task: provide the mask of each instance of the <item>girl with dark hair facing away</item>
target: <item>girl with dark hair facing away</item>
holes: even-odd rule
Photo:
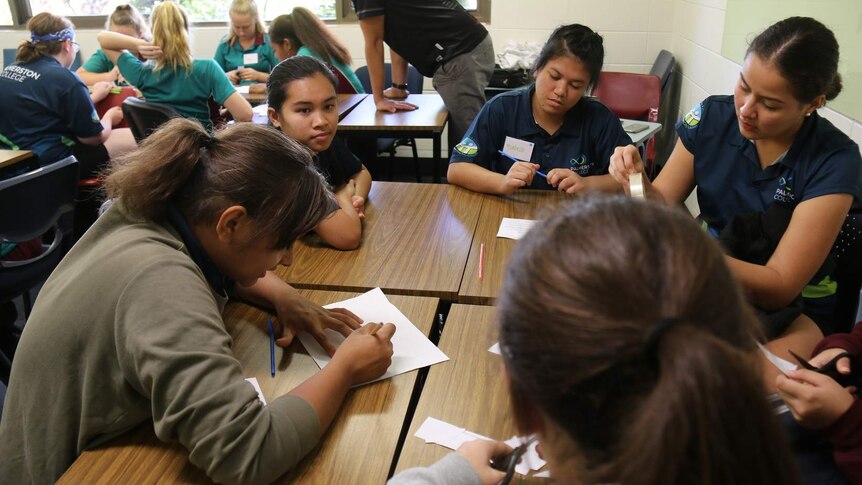
[[[498,308],[500,346],[516,423],[522,435],[537,434],[555,484],[730,484],[799,483],[789,449],[763,391],[754,356],[759,328],[723,259],[720,248],[694,221],[676,208],[618,197],[593,197],[571,203],[534,228],[518,243],[507,269]],[[489,467],[490,458],[507,453],[503,443],[474,441],[427,469],[410,469],[393,478],[390,484],[497,484],[504,474]]]
[[[303,7],[295,7],[290,14],[277,16],[270,24],[269,33],[273,49],[279,61],[295,56],[309,56],[320,60],[334,67],[348,80],[357,93],[364,93],[364,89],[351,66],[351,57],[348,49],[334,36],[314,13]]]
[[[343,141],[335,137],[338,123],[336,80],[329,68],[320,61],[312,57],[296,56],[281,62],[272,72],[267,86],[268,96],[268,113],[271,123],[285,134],[298,141],[316,153],[315,165],[324,176],[335,194],[338,205],[314,229],[323,240],[337,249],[356,249],[361,242],[365,202],[371,187],[372,177],[355,155],[351,153]]]
[[[209,107],[209,99],[225,107],[236,121],[251,121],[253,113],[250,104],[237,92],[224,72],[212,59],[194,59],[191,54],[188,16],[179,5],[171,1],[165,1],[154,7],[151,17],[153,38],[152,42],[114,32],[103,31],[97,37],[105,53],[119,68],[120,72],[127,81],[141,91],[147,101],[171,105],[184,116],[197,119],[208,129],[212,126]],[[134,55],[138,54],[155,61],[155,65],[143,62]]]
[[[218,483],[270,483],[311,451],[332,420],[351,385],[380,376],[391,363],[393,325],[372,323],[361,327],[361,319],[343,309],[325,310],[307,301],[269,270],[290,263],[292,241],[318,224],[334,202],[307,149],[267,126],[239,123],[212,136],[197,122],[177,117],[147,138],[138,149],[116,163],[105,180],[108,196],[119,199],[76,244],[45,283],[18,345],[0,427],[0,465],[6,483],[51,483],[57,479],[82,451],[106,442],[148,421],[161,441],[177,441],[190,451],[190,461]],[[289,393],[263,407],[233,353],[220,311],[232,295],[276,310],[278,345],[286,347],[297,330],[309,331],[333,357],[330,364]],[[336,352],[324,329],[336,330],[347,337]]]
[[[631,143],[618,118],[602,103],[583,97],[587,90],[598,82],[604,55],[602,36],[579,23],[558,27],[549,38],[537,59],[533,74],[535,81],[532,85],[496,96],[483,107],[451,154],[447,177],[449,182],[479,192],[497,194],[511,194],[520,188],[554,189],[570,194],[592,191],[619,191],[619,187],[607,173],[609,159],[615,148]]]
[[[703,222],[710,233],[721,238],[728,253],[727,263],[762,316],[772,352],[792,361],[788,348],[800,355],[809,355],[822,334],[809,315],[828,332],[833,331],[830,320],[837,284],[830,279],[831,263],[826,259],[849,210],[862,204],[862,160],[858,146],[816,111],[841,92],[841,80],[838,72],[839,48],[833,33],[819,21],[805,17],[791,17],[777,22],[756,37],[749,47],[732,96],[711,96],[699,104],[677,124],[678,143],[658,177],[651,183],[643,175],[646,195],[674,204],[682,203],[695,188]],[[611,174],[627,188],[629,175],[645,169],[634,146],[618,148],[611,160]],[[771,374],[766,376],[767,385],[772,389],[779,370],[768,364]]]
[[[151,35],[145,20],[134,6],[128,4],[118,5],[109,17],[105,26],[107,30],[120,33],[124,35],[145,40],[151,40]],[[120,76],[118,67],[109,59],[101,49],[97,50],[76,72],[86,84],[91,85],[101,81],[121,84],[125,84],[125,80]]]
[[[258,8],[254,0],[233,0],[229,9],[230,23],[230,34],[221,40],[217,48],[214,59],[227,74],[232,83],[239,84],[265,83],[271,70],[278,62],[262,23],[259,17]]]
[[[109,109],[100,120],[93,105],[109,95],[110,83],[99,83],[91,96],[84,83],[69,69],[79,49],[73,25],[68,19],[48,13],[40,13],[31,18],[27,25],[30,39],[22,42],[17,49],[15,63],[5,67],[0,75],[0,103],[6,112],[0,119],[0,145],[11,150],[25,149],[33,151],[43,166],[74,154],[80,163],[81,178],[91,177],[98,173],[110,159],[135,148],[134,138],[128,128],[113,129],[123,118],[120,107]]]

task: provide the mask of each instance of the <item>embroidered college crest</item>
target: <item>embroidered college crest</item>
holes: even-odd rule
[[[697,126],[701,118],[702,109],[702,105],[699,104],[683,117],[683,124],[689,128],[693,128]]]
[[[465,156],[471,157],[475,156],[478,152],[478,146],[475,141],[468,137],[465,137],[462,141],[455,146],[455,151]]]

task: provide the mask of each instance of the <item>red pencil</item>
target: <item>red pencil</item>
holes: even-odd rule
[[[478,277],[481,282],[482,278],[483,280],[484,257],[485,249],[485,244],[483,241],[480,245],[480,253],[479,270]]]

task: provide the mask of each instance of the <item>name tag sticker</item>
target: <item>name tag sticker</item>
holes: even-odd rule
[[[521,161],[530,161],[531,159],[534,143],[507,136],[504,144],[503,151],[515,158]]]
[[[248,54],[243,54],[243,64],[247,65],[252,64],[254,64],[258,63],[258,54],[256,53],[246,53]]]

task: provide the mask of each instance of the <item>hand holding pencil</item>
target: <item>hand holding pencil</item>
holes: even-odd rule
[[[369,323],[358,329],[353,331],[337,349],[329,365],[334,365],[348,375],[352,384],[365,382],[376,378],[384,374],[390,365],[393,352],[391,339],[397,329],[393,323]]]

